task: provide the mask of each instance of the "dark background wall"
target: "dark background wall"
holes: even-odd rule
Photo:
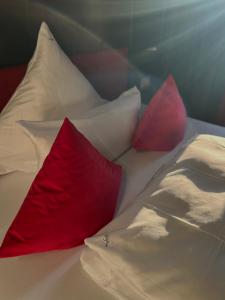
[[[186,105],[189,115],[204,120],[216,122],[220,102],[225,90],[225,0],[75,0],[42,0],[38,1],[26,0],[0,0],[0,67],[23,63],[29,60],[34,49],[39,26],[43,19],[47,22],[60,44],[67,54],[71,54],[96,51],[110,47],[114,48],[129,47],[129,58],[134,67],[131,79],[131,84],[135,81],[137,75],[147,77],[151,83],[150,87],[142,94],[147,102],[154,91],[170,72],[174,75]]]

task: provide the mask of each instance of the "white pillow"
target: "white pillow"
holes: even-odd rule
[[[39,33],[35,52],[29,64],[25,77],[6,106],[0,114],[0,174],[5,174],[17,170],[32,172],[35,166],[33,147],[28,146],[27,138],[21,129],[14,121],[21,120],[49,120],[62,119],[66,116],[73,118],[78,116],[90,109],[105,102],[95,91],[86,79],[63,52],[55,40],[45,23],[42,23]]]
[[[141,104],[140,92],[135,88],[133,88],[124,93],[117,99],[100,106],[90,111],[81,117],[83,119],[71,120],[77,129],[81,131],[98,150],[106,157],[111,160],[115,159],[130,147],[131,143],[131,139],[138,120],[138,116]],[[28,121],[19,121],[19,124],[22,125],[25,131],[30,138],[34,145],[36,150],[38,163],[38,168],[40,168],[44,160],[49,152],[52,145],[62,124],[63,120],[59,121],[32,122]]]
[[[103,101],[90,84],[64,53],[61,49],[52,35],[47,25],[42,23],[39,33],[36,49],[28,67],[25,77],[4,109],[1,114],[1,120],[39,120],[50,120],[61,119],[67,116],[72,118],[78,116],[85,111],[94,107]]]

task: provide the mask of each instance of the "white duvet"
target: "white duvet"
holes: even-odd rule
[[[225,163],[225,139],[206,135],[200,135],[189,145],[176,162],[167,171],[147,186],[145,190],[127,210],[106,227],[96,236],[86,240],[87,247],[83,252],[81,258],[83,267],[96,283],[118,299],[129,300],[145,299],[164,300],[225,300]]]

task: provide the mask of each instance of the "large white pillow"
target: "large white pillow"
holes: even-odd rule
[[[141,101],[140,92],[135,88],[133,88],[124,93],[117,99],[97,107],[83,115],[81,119],[71,120],[77,129],[81,131],[98,150],[106,157],[111,160],[115,159],[130,147],[132,135],[137,124]],[[38,168],[40,168],[44,160],[49,152],[63,121],[49,121],[41,122],[19,121],[19,123],[24,129],[27,135],[29,136],[35,147],[38,161]]]
[[[12,121],[13,120],[50,120],[61,119],[66,116],[71,117],[75,117],[89,109],[94,107],[103,101],[90,84],[64,53],[59,46],[45,23],[42,23],[39,33],[36,49],[28,67],[25,77],[0,115],[2,120]]]
[[[26,141],[27,137],[23,133],[18,125],[15,121],[20,120],[49,120],[62,119],[66,116],[73,118],[79,116],[88,110],[96,106],[105,102],[96,92],[91,85],[63,52],[52,35],[46,24],[42,23],[39,33],[36,49],[28,67],[25,77],[6,106],[0,114],[0,174],[3,174],[18,170],[29,172],[35,168],[35,164],[33,149]]]

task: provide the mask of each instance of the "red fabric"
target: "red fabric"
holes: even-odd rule
[[[88,79],[93,85],[99,94],[104,98],[110,100],[114,99],[126,90],[128,81],[128,72],[127,49],[121,49],[117,51],[115,50],[106,50],[95,53],[79,55],[72,57],[72,61]],[[17,87],[22,80],[25,74],[28,65],[20,65],[12,67],[0,69],[0,111],[2,110],[9,100]]]
[[[168,151],[172,149],[183,139],[185,131],[187,121],[187,117],[185,108],[181,97],[178,90],[175,82],[171,74],[168,78],[157,92],[147,107],[136,131],[135,132],[132,144],[135,149],[140,150],[165,151]]]
[[[60,249],[64,249],[74,247],[83,243],[84,239],[94,234],[110,221],[113,217],[120,186],[122,172],[121,167],[105,159],[90,143],[72,124],[67,118],[63,124],[50,152],[45,161],[42,168],[36,177],[17,215],[7,233],[0,249],[0,257],[8,257]]]
[[[8,101],[11,97],[19,84],[24,76],[26,71],[27,66],[25,65],[21,65],[17,66],[0,69],[0,112],[4,107]]]

